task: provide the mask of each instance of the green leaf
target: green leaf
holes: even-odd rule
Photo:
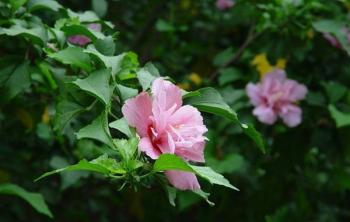
[[[137,150],[139,141],[136,137],[133,137],[128,140],[124,139],[117,139],[113,140],[114,143],[123,159],[124,160],[128,160],[126,161],[133,159],[134,156]]]
[[[116,46],[113,37],[109,36],[103,39],[97,39],[94,44],[97,50],[104,55],[109,56],[113,56],[115,52],[115,48]]]
[[[217,66],[223,66],[231,59],[234,54],[234,52],[233,48],[229,47],[231,48],[228,48],[216,55],[213,61],[214,65]]]
[[[109,126],[110,127],[118,130],[130,138],[135,137],[135,130],[134,130],[131,128],[129,126],[125,118],[122,118],[110,123]]]
[[[333,104],[340,100],[346,93],[347,89],[345,86],[339,83],[335,82],[324,82],[322,84],[326,91],[330,102],[331,103]]]
[[[210,183],[220,185],[225,186],[232,189],[239,191],[236,187],[232,186],[229,181],[220,174],[219,174],[214,171],[209,167],[201,166],[195,166],[191,165],[191,167],[197,175],[209,181]]]
[[[244,159],[241,155],[232,153],[227,155],[222,159],[218,160],[214,158],[206,158],[206,162],[208,166],[212,167],[213,169],[214,170],[219,173],[231,173],[242,169],[245,163]]]
[[[201,190],[193,190],[192,192],[203,198],[210,206],[214,206],[216,204],[214,203],[209,200],[210,193],[207,193]]]
[[[238,69],[234,68],[228,68],[220,71],[220,74],[218,80],[220,86],[227,85],[225,84],[231,83],[236,80],[240,79],[242,76],[241,72]]]
[[[241,128],[245,134],[251,138],[257,145],[262,152],[265,153],[265,147],[264,142],[259,132],[258,133],[252,124],[243,124],[239,122],[237,115],[224,101],[220,94],[214,89],[209,87],[207,88],[203,88],[196,91],[201,94],[197,96],[192,96],[185,99],[185,102],[196,107],[201,111],[210,113],[224,117],[234,122],[234,123],[238,123]]]
[[[16,11],[28,1],[26,0],[11,0],[9,1],[12,7],[12,10],[15,11]]]
[[[153,171],[157,172],[161,171],[170,170],[179,170],[181,171],[192,172],[201,177],[207,180],[212,184],[215,184],[225,186],[232,189],[238,190],[237,188],[231,185],[227,179],[226,179],[221,175],[212,170],[210,167],[198,166],[191,165],[189,164],[181,158],[173,154],[162,154],[155,162],[153,166]]]
[[[105,112],[102,112],[92,123],[80,129],[78,133],[76,133],[77,139],[88,138],[97,140],[104,143],[112,148],[114,147],[109,131],[107,123],[107,117]]]
[[[328,108],[329,112],[330,110],[331,116],[332,116],[336,123],[337,128],[339,128],[350,125],[350,114],[340,112],[334,105],[329,105]]]
[[[173,25],[166,21],[162,19],[158,19],[156,23],[156,30],[160,32],[174,32],[176,29]]]
[[[14,195],[19,197],[23,199],[29,203],[35,210],[51,218],[53,218],[53,216],[50,210],[46,204],[44,199],[42,195],[38,193],[29,192],[25,190],[17,185],[9,183],[5,183],[7,184],[0,184],[0,194]]]
[[[106,15],[108,8],[108,2],[105,0],[92,0],[92,8],[96,13],[98,16],[102,18],[103,17]]]
[[[175,207],[176,206],[175,202],[177,191],[177,189],[173,187],[169,186],[167,186],[165,187],[168,195],[168,199],[170,204]]]
[[[112,76],[115,76],[121,69],[121,64],[122,60],[125,55],[126,54],[121,54],[117,56],[106,56],[102,54],[98,51],[96,49],[93,45],[89,45],[87,49],[84,50],[84,53],[85,52],[92,55],[103,63],[106,68],[111,68],[112,72]]]
[[[117,88],[119,93],[118,93],[121,100],[124,101],[125,101],[130,98],[134,97],[138,94],[138,90],[133,88],[128,87],[118,84],[117,83],[116,88]]]
[[[77,86],[81,89],[87,92],[92,95],[98,99],[103,103],[106,105],[110,104],[111,96],[112,91],[109,84],[110,76],[110,71],[106,69],[102,69],[94,72],[90,74],[87,78],[83,79],[78,79],[72,83]]]
[[[38,10],[46,10],[48,9],[54,11],[58,11],[62,6],[54,0],[30,0],[28,4],[28,8],[29,12],[32,12]]]
[[[71,65],[76,67],[81,68],[87,71],[91,71],[91,64],[89,55],[83,52],[83,49],[79,47],[68,47],[56,53],[47,54],[49,55],[47,56],[58,61],[64,64]]]
[[[0,35],[16,36],[20,36],[31,40],[34,44],[42,46],[47,42],[48,36],[46,29],[41,25],[37,24],[33,24],[27,25],[29,24],[23,24],[23,21],[18,20],[14,20],[14,25],[9,28],[1,28],[0,26]],[[31,26],[32,27],[27,27],[27,26]],[[26,27],[23,26],[26,25]]]
[[[97,164],[109,170],[110,173],[115,174],[125,174],[126,172],[116,160],[112,158],[109,158],[107,154],[105,154],[91,161],[90,162],[94,164]]]
[[[145,91],[150,87],[152,83],[156,78],[158,76],[154,76],[151,71],[149,66],[146,66],[142,68],[137,72],[137,77],[142,87],[143,91]]]
[[[190,172],[194,172],[192,168],[189,166],[187,162],[186,162],[181,158],[173,154],[163,154],[159,156],[159,157],[155,162],[153,168],[153,170],[157,172],[167,170],[178,170]]]
[[[7,80],[0,89],[1,93],[1,97],[0,100],[8,101],[16,96],[20,93],[27,89],[30,85],[31,83],[29,73],[29,62],[23,62],[16,67],[10,75]]]
[[[73,117],[86,110],[85,109],[85,108],[75,103],[71,102],[67,100],[62,100],[57,104],[55,117],[54,118],[54,129],[60,131],[64,129],[65,127]]]
[[[210,113],[225,117],[235,122],[238,122],[237,114],[226,104],[220,94],[214,89],[209,87],[207,88],[203,88],[196,91],[200,93],[199,96],[193,96],[186,99],[185,100],[186,103],[194,106],[198,108],[199,110]]]
[[[61,172],[68,171],[77,171],[81,170],[86,171],[90,171],[98,173],[105,175],[107,175],[112,172],[104,166],[99,164],[99,163],[88,162],[88,161],[84,159],[80,161],[77,164],[68,166],[48,172],[45,173],[36,179],[35,178],[35,182],[36,182],[44,178]]]

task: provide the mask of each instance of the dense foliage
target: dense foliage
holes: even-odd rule
[[[350,157],[349,137],[350,113],[350,70],[347,65],[350,53],[350,29],[347,25],[350,5],[347,1],[292,0],[256,1],[238,0],[196,1],[192,0],[164,1],[159,0],[123,1],[92,0],[89,4],[78,0],[1,0],[0,5],[0,213],[1,221],[48,221],[50,217],[57,221],[176,221],[180,219],[209,221],[222,220],[282,222],[295,221],[349,221]],[[159,80],[171,81],[181,87],[183,103],[201,111],[206,127],[205,163],[196,163],[179,154],[163,154],[154,158],[139,149],[143,137],[138,126],[134,126],[123,106],[140,95],[149,95],[156,101],[157,93],[153,86]],[[180,170],[197,174],[202,190],[182,191],[161,172],[169,170]],[[153,120],[161,117],[153,114]]]

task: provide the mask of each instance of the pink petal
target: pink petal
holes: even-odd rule
[[[200,186],[196,177],[195,174],[189,172],[170,170],[164,172],[171,185],[181,190],[199,190],[200,188]]]
[[[68,37],[68,40],[70,43],[82,46],[84,46],[92,41],[87,37],[82,35],[76,35]]]
[[[146,137],[147,135],[148,128],[151,122],[150,117],[152,114],[152,101],[150,96],[146,92],[142,92],[137,96],[126,101],[122,108],[122,112],[123,114],[130,126],[135,127],[136,127],[137,133],[142,137]]]
[[[262,99],[261,94],[260,84],[256,84],[248,83],[246,87],[246,92],[248,96],[250,99],[251,103],[255,106],[257,106],[261,104],[262,103]]]
[[[203,139],[203,142],[200,142],[196,143],[190,148],[177,147],[175,153],[177,155],[189,161],[200,162],[205,162],[204,155],[204,151],[205,143]]]
[[[230,8],[234,6],[234,1],[232,0],[217,0],[216,3],[216,7],[221,10],[225,10]]]
[[[93,30],[96,31],[101,31],[102,27],[101,28],[101,24],[96,23],[92,23],[87,26],[88,28]]]
[[[277,118],[277,116],[275,112],[274,112],[272,108],[264,106],[258,106],[253,110],[253,114],[258,117],[259,121],[266,124],[270,125],[276,122]]]
[[[195,125],[200,125],[205,127],[203,123],[203,117],[202,117],[200,112],[195,107],[188,105],[184,105],[186,106],[183,106],[174,112],[171,116],[169,120],[170,123],[175,126],[180,125],[186,124]]]
[[[292,105],[287,105],[283,106],[279,114],[285,124],[290,127],[294,127],[300,124],[301,123],[301,119],[302,111],[298,106]]]
[[[339,42],[335,37],[328,33],[323,33],[323,37],[333,46],[337,48],[341,48],[341,46]]]
[[[147,137],[143,137],[140,141],[138,146],[140,150],[146,153],[146,155],[153,159],[157,159],[160,155],[161,154],[158,149],[154,148],[152,144],[150,139]]]
[[[283,86],[284,95],[283,98],[285,100],[294,102],[300,100],[304,99],[308,91],[305,85],[299,83],[293,80],[286,80]]]
[[[264,74],[263,81],[268,80],[277,80],[281,82],[283,82],[286,78],[286,74],[284,70],[280,69],[276,69],[278,68],[274,69],[265,75]]]
[[[168,132],[161,135],[160,134],[160,140],[157,144],[158,147],[162,153],[169,153],[174,154],[175,150],[175,143],[173,139],[169,133]]]
[[[162,78],[158,78],[153,81],[151,92],[152,90],[153,97],[156,104],[163,110],[168,110],[174,106],[175,104],[175,110],[182,106],[182,97],[181,93],[180,88],[168,81],[166,81]]]

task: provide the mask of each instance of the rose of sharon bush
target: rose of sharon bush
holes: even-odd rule
[[[296,105],[297,101],[304,99],[307,93],[307,88],[303,85],[293,80],[287,79],[285,71],[280,69],[274,69],[274,70],[266,74],[263,78],[261,82],[256,84],[250,83],[246,86],[246,90],[251,102],[255,107],[253,114],[262,122],[270,125],[276,122],[277,118],[280,117],[287,126],[294,127],[301,123],[301,118],[302,110]]]
[[[161,154],[166,153],[175,154],[187,161],[200,162],[204,162],[204,155],[205,137],[202,135],[208,130],[203,123],[203,119],[199,111],[191,105],[182,105],[182,97],[180,89],[172,83],[161,78],[157,78],[153,83],[151,88],[152,96],[144,91],[134,98],[127,100],[122,108],[122,112],[130,126],[135,127],[138,134],[141,138],[139,145],[139,149],[144,152],[152,159],[157,159]],[[170,183],[175,187],[182,190],[194,190],[201,188],[194,173],[172,170],[167,170],[165,174]]]
[[[217,0],[216,3],[216,7],[220,10],[225,10],[230,8],[234,6],[234,1],[232,0]]]
[[[73,44],[81,46],[85,46],[87,44],[91,42],[91,39],[83,35],[73,35],[75,36],[70,36],[68,39],[69,42]],[[101,26],[100,24],[92,23],[87,26],[88,28],[93,30],[96,31],[101,31]]]

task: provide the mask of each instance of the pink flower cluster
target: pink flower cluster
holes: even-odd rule
[[[91,40],[91,39],[83,35],[76,35],[68,37],[68,41],[73,44],[79,45],[80,46],[84,46],[92,41]],[[101,25],[96,23],[93,23],[86,26],[90,29],[96,31],[101,31]]]
[[[203,119],[199,111],[191,105],[182,105],[182,97],[180,89],[172,83],[161,78],[157,78],[153,83],[151,88],[152,96],[144,91],[134,98],[127,100],[122,108],[122,112],[127,121],[130,126],[135,127],[138,134],[141,138],[139,145],[139,149],[144,152],[152,159],[157,159],[161,154],[166,153],[175,154],[187,161],[200,162],[204,162],[204,155],[205,137],[202,135],[208,130],[203,123]],[[167,170],[165,174],[170,183],[175,187],[182,190],[196,190],[201,188],[196,177],[193,173],[173,170]]]
[[[234,6],[234,4],[235,4],[233,0],[217,0],[216,3],[216,7],[220,10],[225,10],[230,8]]]
[[[300,107],[298,107],[296,103],[300,100],[304,99],[307,93],[307,89],[305,85],[299,83],[293,80],[287,79],[285,71],[280,69],[275,69],[264,76],[261,82],[256,84],[249,83],[246,87],[246,90],[251,102],[255,107],[253,114],[262,122],[270,125],[276,122],[279,116],[287,126],[294,127],[301,123],[301,119],[302,111]]]
[[[341,49],[342,47],[338,39],[329,33],[323,33],[324,38],[333,46],[337,48]],[[342,28],[341,32],[342,31],[345,34],[347,38],[347,41],[350,45],[350,30],[347,28]]]

